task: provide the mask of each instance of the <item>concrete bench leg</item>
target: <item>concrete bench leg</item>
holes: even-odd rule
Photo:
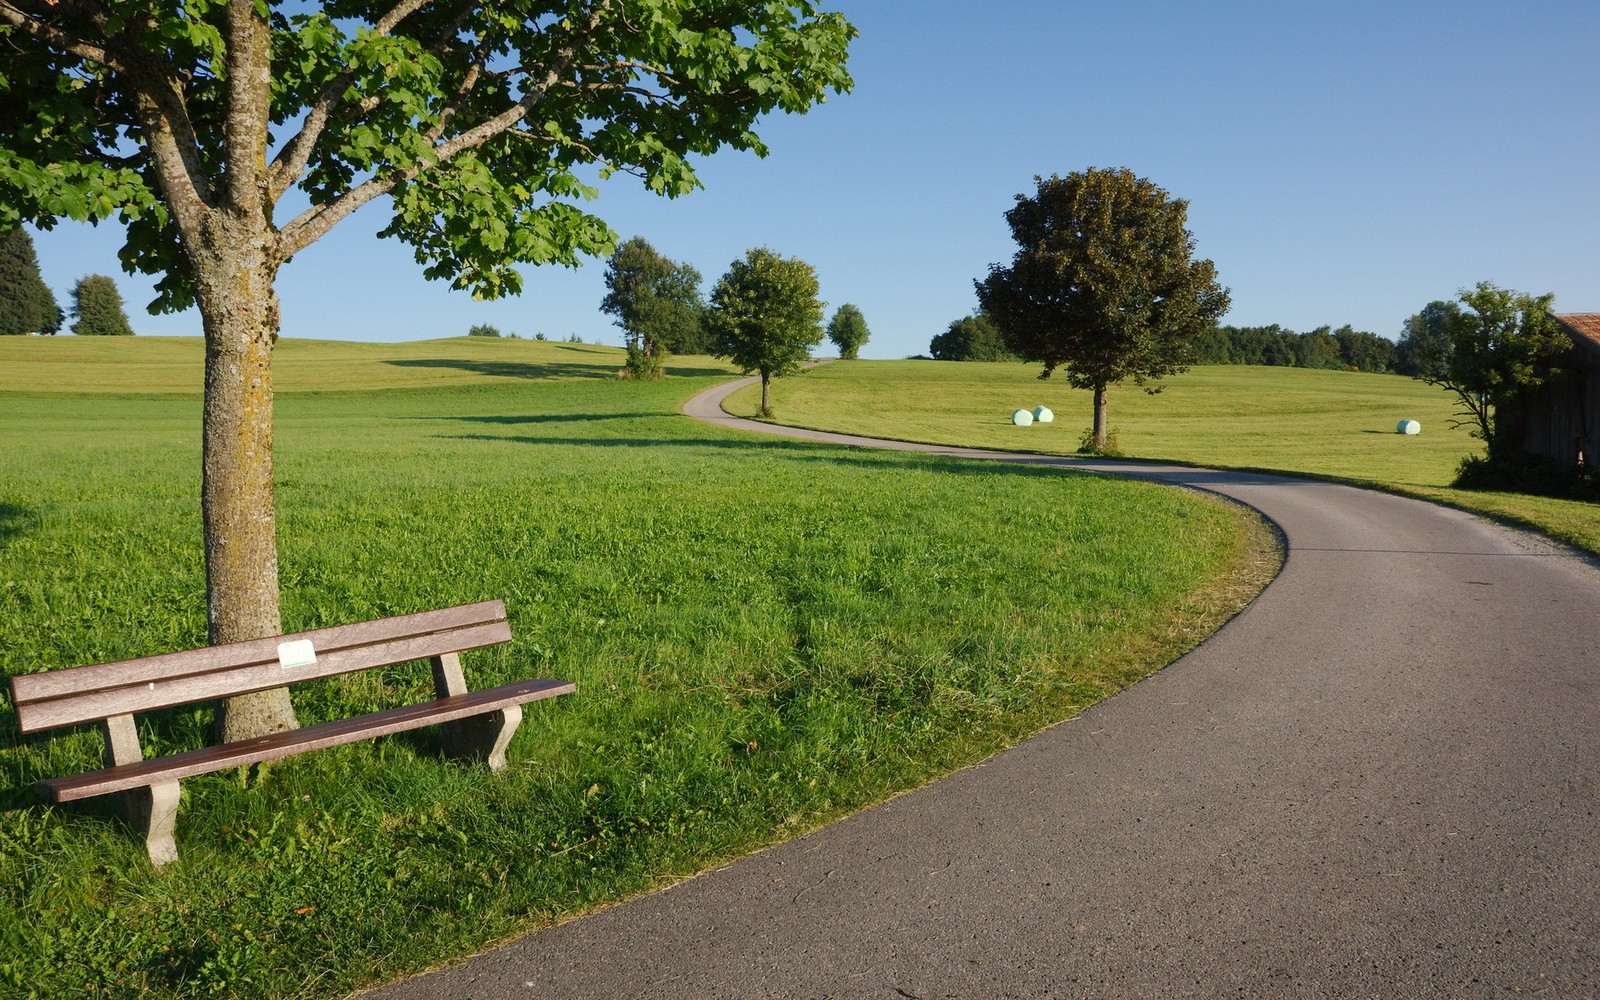
[[[117,795],[119,813],[130,828],[144,839],[148,855],[154,866],[160,867],[177,859],[175,840],[175,825],[181,794],[179,782],[172,781],[130,790]]]
[[[521,706],[512,705],[492,713],[447,723],[442,726],[442,739],[445,755],[452,759],[483,762],[492,772],[506,767],[506,749],[522,718]],[[465,694],[467,690],[457,653],[448,653],[431,659],[436,694],[440,697]]]
[[[133,789],[115,795],[118,811],[131,829],[143,837],[152,862],[157,868],[176,859],[175,824],[180,798],[180,788],[177,780]],[[111,766],[135,763],[143,758],[133,715],[110,716],[103,723],[106,765]]]
[[[506,749],[522,718],[521,706],[512,705],[492,713],[447,723],[443,727],[443,742],[445,754],[452,759],[477,762],[481,760],[492,772],[506,767]]]

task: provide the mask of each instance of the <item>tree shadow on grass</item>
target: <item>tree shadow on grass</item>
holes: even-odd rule
[[[387,360],[385,364],[399,367],[418,368],[453,369],[486,376],[531,380],[554,379],[604,378],[614,377],[617,366],[597,363],[532,363],[485,361],[458,359],[435,358],[421,359]]]
[[[728,438],[558,437],[475,435],[455,435],[452,440],[523,444],[533,446],[563,446],[660,449],[695,448],[753,452],[801,461],[824,462],[880,471],[897,469],[934,470],[961,474],[984,475],[1003,469],[1013,474],[1030,476],[1055,475],[1062,471],[1113,478],[1130,479],[1204,489],[1248,485],[1319,486],[1319,481],[1282,473],[1180,466],[1170,463],[1132,459],[1110,459],[995,452],[990,456],[947,455],[908,447],[904,449],[786,439],[749,440]]]
[[[611,378],[616,376],[620,366],[602,361],[537,363],[443,358],[401,359],[385,360],[385,364],[397,367],[451,369],[487,376],[525,380]],[[666,370],[671,377],[733,376],[727,369],[707,366],[680,366],[669,363]]]
[[[4,502],[0,502],[0,548],[21,535],[35,520],[35,512],[19,504]]]
[[[511,425],[558,423],[575,423],[657,418],[665,418],[672,415],[659,411],[590,414],[586,413],[535,414],[529,415],[447,416],[402,417],[408,420],[448,420],[484,424]]]

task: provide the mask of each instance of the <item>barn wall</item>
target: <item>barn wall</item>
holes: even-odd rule
[[[1600,430],[1600,360],[1592,352],[1579,348],[1567,360],[1567,371],[1548,382],[1530,395],[1522,452],[1574,465],[1581,461],[1592,467],[1600,463],[1600,448],[1595,436]]]

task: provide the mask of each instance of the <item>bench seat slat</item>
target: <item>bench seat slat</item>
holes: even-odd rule
[[[270,661],[226,664],[209,673],[185,675],[172,679],[113,678],[104,688],[42,700],[18,700],[17,709],[19,730],[26,733],[102,719],[111,715],[132,714],[254,692],[375,667],[490,646],[510,641],[510,625],[502,620],[445,632],[432,632],[335,650],[319,650],[316,664],[285,670],[278,664],[275,641]],[[20,675],[13,679],[19,683],[31,675]]]
[[[164,654],[14,676],[11,684],[19,704],[52,699],[88,690],[175,679],[253,663],[276,663],[278,644],[296,640],[312,640],[320,658],[323,653],[367,645],[400,637],[450,631],[507,620],[503,601],[493,600],[448,608]]]
[[[561,679],[529,680],[237,742],[219,745],[71,776],[40,780],[36,788],[48,799],[60,803],[285,757],[299,752],[333,746],[478,715],[503,708],[574,692],[575,684]]]

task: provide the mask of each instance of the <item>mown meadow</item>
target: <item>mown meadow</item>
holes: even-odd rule
[[[1278,565],[1272,536],[1255,518],[1201,496],[1113,479],[773,440],[703,427],[676,413],[683,399],[728,374],[710,359],[681,359],[661,383],[616,381],[621,351],[590,346],[474,338],[383,346],[288,340],[278,346],[277,469],[284,626],[290,631],[501,596],[517,637],[509,646],[463,657],[470,685],[549,675],[577,681],[578,694],[529,707],[502,774],[444,763],[426,731],[186,781],[176,864],[155,873],[104,802],[48,808],[31,791],[36,778],[98,766],[101,737],[91,728],[20,738],[9,706],[0,707],[0,993],[22,996],[332,996],[468,953],[495,940],[672,882],[975,761],[1122,688],[1192,646],[1245,603]],[[0,670],[8,675],[203,645],[205,637],[198,495],[200,342],[191,339],[0,339]],[[301,721],[315,722],[426,697],[427,666],[414,665],[296,688]],[[147,753],[202,744],[209,713],[196,708],[142,720]]]
[[[1531,527],[1600,555],[1600,509],[1591,503],[1516,494],[1456,490],[1449,485],[1463,456],[1482,453],[1482,444],[1451,424],[1457,406],[1446,391],[1406,377],[1355,372],[1255,366],[1199,366],[1167,380],[1155,396],[1129,384],[1110,391],[1109,424],[1122,456],[1216,467],[1281,471],[1347,481],[1417,496]],[[911,361],[834,362],[779,384],[774,396],[778,422],[901,440],[1067,455],[1076,453],[1091,421],[1091,393],[1072,389],[1062,379],[1038,380],[1039,364]],[[1009,421],[1013,410],[1041,405],[1054,411],[1054,422],[1019,428]],[[756,396],[746,388],[729,399],[727,409],[745,416],[756,412]],[[1423,431],[1414,437],[1395,433],[1400,419],[1418,420]]]

